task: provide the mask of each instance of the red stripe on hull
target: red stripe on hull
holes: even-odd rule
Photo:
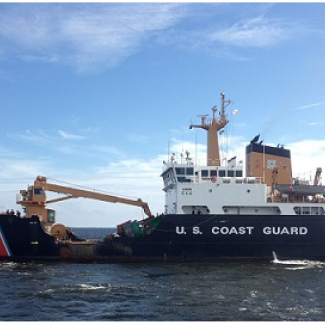
[[[7,246],[7,244],[2,233],[1,228],[0,231],[0,256],[9,256],[11,255],[9,250]]]

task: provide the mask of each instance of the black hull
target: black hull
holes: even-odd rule
[[[325,216],[284,216],[216,215],[167,215],[162,217],[158,225],[143,232],[121,236],[109,235],[101,241],[94,241],[74,242],[69,240],[59,241],[43,231],[38,218],[25,219],[9,215],[0,215],[0,259],[18,261],[25,260],[47,260],[89,262],[95,261],[112,262],[128,262],[159,261],[184,262],[215,261],[227,259],[266,260],[273,260],[273,252],[281,259],[298,259],[325,260]]]

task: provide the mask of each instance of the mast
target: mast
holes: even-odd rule
[[[217,106],[213,106],[212,109],[213,115],[212,119],[210,123],[206,123],[206,117],[209,115],[201,115],[201,124],[197,125],[191,124],[189,127],[190,129],[195,128],[201,128],[207,130],[207,166],[220,166],[220,157],[218,137],[218,132],[225,127],[225,126],[229,121],[226,116],[225,111],[226,107],[232,102],[229,100],[225,100],[225,96],[223,92],[220,93],[221,97],[221,110],[219,120],[216,116]]]

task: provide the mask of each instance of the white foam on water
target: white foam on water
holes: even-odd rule
[[[98,285],[86,284],[80,284],[80,287],[85,291],[90,290],[88,291],[93,290],[99,290],[108,289],[107,286]]]
[[[272,252],[273,256],[273,261],[271,261],[275,264],[279,264],[291,266],[293,267],[289,269],[295,270],[316,267],[320,267],[325,266],[325,262],[310,260],[303,259],[301,260],[297,259],[293,260],[279,260],[275,252]]]

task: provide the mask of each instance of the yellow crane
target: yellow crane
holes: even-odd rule
[[[55,222],[55,210],[47,208],[46,205],[50,203],[58,202],[74,198],[89,198],[106,202],[126,204],[143,208],[144,212],[148,217],[152,216],[150,209],[147,203],[142,201],[140,198],[136,200],[111,195],[88,190],[78,189],[61,185],[53,184],[47,182],[47,178],[43,176],[39,176],[34,180],[34,185],[28,186],[28,190],[20,190],[20,199],[17,199],[17,203],[23,206],[25,210],[27,219],[33,215],[38,215],[43,225],[51,227]],[[65,196],[49,200],[47,200],[46,191],[55,192],[59,194],[64,194]]]

